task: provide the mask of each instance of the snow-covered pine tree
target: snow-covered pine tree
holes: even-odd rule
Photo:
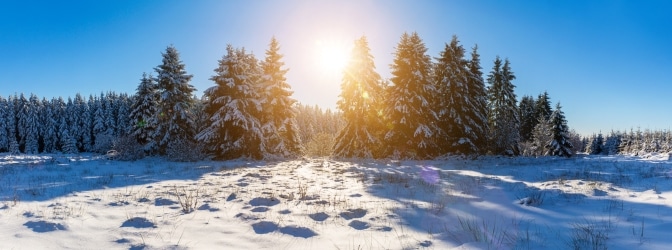
[[[115,131],[116,138],[124,137],[130,133],[130,119],[129,115],[132,103],[132,100],[127,93],[120,93],[115,101],[117,107],[115,115],[116,130]]]
[[[469,128],[471,129],[470,134],[474,137],[470,139],[476,146],[478,150],[474,153],[483,153],[487,150],[488,134],[489,131],[488,126],[488,97],[484,79],[480,64],[480,56],[478,53],[478,46],[474,45],[471,54],[471,58],[468,62],[469,74],[467,80],[469,100],[471,107],[471,120],[474,124]]]
[[[535,106],[535,116],[539,119],[544,118],[542,119],[549,120],[551,115],[553,111],[551,105],[550,98],[547,92],[545,90],[545,92],[539,95],[536,101]]]
[[[298,132],[298,127],[296,123],[296,111],[294,107],[296,101],[291,96],[292,94],[291,87],[286,81],[285,75],[288,70],[282,68],[285,63],[281,61],[283,56],[279,51],[280,47],[278,41],[273,37],[266,52],[265,60],[261,62],[262,75],[260,85],[260,96],[262,108],[260,118],[261,126],[266,143],[266,152],[273,155],[284,157],[297,157],[301,151],[301,143]]]
[[[560,103],[557,103],[555,109],[552,113],[549,119],[549,122],[551,130],[551,140],[546,146],[546,155],[558,156],[571,157],[573,154],[572,150],[573,146],[569,140],[569,130],[566,119],[564,113],[561,109]]]
[[[7,124],[8,144],[8,152],[11,154],[16,154],[20,153],[20,147],[19,147],[17,126],[18,122],[18,110],[17,106],[18,102],[18,98],[15,94],[12,98],[12,96],[8,97],[7,104],[7,115],[8,119],[6,120]]]
[[[108,129],[106,121],[107,120],[105,103],[105,96],[102,92],[99,98],[93,99],[93,105],[91,108],[93,113],[92,122],[92,132],[93,144],[91,150],[93,152],[104,153],[110,149],[112,137],[113,136],[110,129]]]
[[[229,44],[226,49],[227,53],[219,61],[219,66],[214,70],[216,74],[210,78],[216,85],[204,91],[204,98],[206,102],[204,106],[205,111],[210,117],[205,129],[196,136],[197,140],[205,144],[208,150],[215,154],[215,158],[226,159],[245,157],[260,159],[265,155],[263,141],[263,135],[258,117],[261,110],[261,104],[259,98],[258,81],[260,72],[255,58],[251,55],[246,53],[244,49],[235,49]]]
[[[155,68],[156,75],[157,89],[159,93],[159,98],[157,108],[157,114],[149,125],[155,127],[153,138],[155,139],[159,153],[166,153],[170,143],[180,144],[193,142],[194,134],[192,120],[188,112],[193,103],[192,92],[196,90],[189,82],[193,76],[188,74],[185,69],[185,65],[181,62],[177,49],[171,45],[167,47],[166,52],[162,54],[162,63]]]
[[[57,150],[63,152],[63,144],[65,143],[63,131],[65,130],[69,131],[69,115],[66,111],[67,109],[67,105],[62,97],[53,98],[51,102],[51,113],[49,118],[50,122],[48,125],[49,129],[45,131],[49,134],[45,134],[45,137],[49,137],[51,142],[55,146],[50,150]]]
[[[346,126],[338,133],[334,147],[334,156],[348,158],[378,158],[383,156],[383,135],[386,131],[382,117],[383,93],[384,89],[380,75],[375,70],[375,66],[366,37],[362,37],[355,41],[348,63],[343,73],[340,98],[336,104],[341,111],[346,122]]]
[[[151,151],[153,149],[154,141],[152,137],[155,128],[149,122],[153,117],[157,115],[157,105],[158,97],[157,86],[152,76],[144,73],[137,88],[134,97],[134,101],[128,118],[131,120],[129,130],[131,135],[134,136],[138,143],[145,146],[145,150]]]
[[[458,41],[457,36],[453,36],[450,44],[446,44],[445,49],[441,52],[434,69],[434,82],[436,86],[438,96],[435,109],[439,118],[439,125],[445,135],[441,140],[443,145],[442,153],[460,153],[473,154],[481,151],[481,147],[486,136],[485,129],[487,123],[484,106],[481,100],[485,100],[485,93],[482,79],[473,79],[479,77],[471,74],[470,62],[464,59],[465,51]],[[473,51],[472,56],[479,60],[477,51]],[[476,70],[480,73],[480,65]],[[477,80],[481,80],[479,85]]]
[[[547,152],[545,146],[551,142],[552,138],[552,125],[549,120],[542,117],[537,119],[537,123],[531,133],[532,149],[531,147],[532,152],[531,153],[536,156],[543,155]]]
[[[521,141],[530,141],[533,137],[533,132],[536,126],[540,122],[535,112],[535,101],[533,97],[527,95],[522,97],[519,106],[521,125],[520,129]]]
[[[8,105],[8,101],[4,97],[0,96],[0,152],[7,152],[9,149],[9,144],[8,121],[14,117],[10,118],[10,114]]]
[[[37,96],[32,93],[28,101],[22,93],[19,98],[19,104],[20,102],[18,117],[18,134],[21,139],[20,144],[23,148],[23,152],[27,154],[35,154],[39,153],[39,139],[40,125],[39,116],[40,102]]]
[[[601,154],[603,153],[604,139],[603,135],[601,132],[597,134],[599,135],[593,135],[590,140],[586,149],[586,153],[593,155]]]
[[[79,152],[87,151],[88,147],[91,143],[91,135],[90,131],[91,123],[91,119],[89,107],[85,99],[78,92],[75,97],[73,102],[74,108],[74,116],[76,117],[74,126],[73,131],[74,138],[76,142],[77,147]]]
[[[617,132],[616,132],[612,130],[609,135],[607,135],[602,149],[604,154],[610,155],[614,155],[619,154],[619,147],[621,144],[621,133]]]
[[[440,129],[437,125],[438,117],[432,106],[432,101],[436,96],[436,90],[431,81],[431,70],[432,66],[431,57],[426,54],[427,49],[418,34],[414,32],[410,36],[407,32],[403,34],[394,54],[393,64],[391,65],[392,85],[386,89],[386,106],[383,112],[388,120],[389,129],[384,138],[388,147],[388,155],[395,157],[408,158],[428,158],[438,155],[439,149],[436,137],[440,134]]]
[[[489,75],[487,80],[490,85],[488,89],[489,109],[488,117],[490,133],[490,143],[492,152],[496,154],[517,155],[519,152],[518,144],[520,140],[519,127],[520,126],[519,115],[516,96],[514,92],[515,87],[511,81],[516,78],[510,68],[510,64],[507,58],[502,65],[501,59],[497,56],[494,62],[493,68]]]

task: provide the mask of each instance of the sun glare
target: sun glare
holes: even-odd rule
[[[348,47],[345,43],[332,40],[317,40],[315,44],[317,65],[324,74],[330,75],[340,75],[347,63],[349,56],[350,52]]]

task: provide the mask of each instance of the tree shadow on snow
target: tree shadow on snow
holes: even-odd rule
[[[153,183],[171,180],[197,180],[207,175],[213,176],[231,174],[220,171],[238,168],[254,168],[266,166],[265,162],[252,162],[244,160],[189,162],[172,162],[156,157],[149,157],[136,161],[118,161],[108,160],[93,154],[82,154],[80,155],[38,155],[34,156],[20,155],[13,159],[0,163],[0,183],[7,188],[0,188],[0,201],[5,200],[18,199],[22,201],[43,201],[66,195],[95,190],[139,185],[143,185],[149,190],[156,188]]]

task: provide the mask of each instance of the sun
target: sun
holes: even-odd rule
[[[343,42],[336,40],[328,40],[320,39],[315,42],[315,49],[316,63],[322,73],[329,76],[339,76],[342,74],[345,67],[348,61],[350,52],[348,46]]]

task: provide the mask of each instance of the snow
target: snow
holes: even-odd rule
[[[596,247],[600,249],[667,249],[672,242],[668,232],[672,229],[672,162],[667,154],[651,154],[644,157],[579,155],[571,159],[550,157],[530,158],[483,157],[473,160],[449,157],[441,160],[423,161],[301,159],[293,161],[263,162],[236,161],[181,163],[169,162],[161,158],[147,158],[133,162],[112,161],[102,156],[90,154],[72,155],[59,154],[11,155],[4,153],[0,158],[0,249],[348,249],[563,249]]]

